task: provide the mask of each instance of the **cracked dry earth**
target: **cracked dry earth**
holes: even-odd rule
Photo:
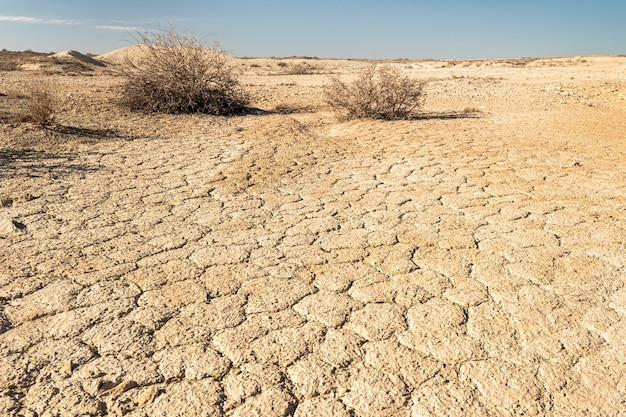
[[[260,104],[280,103],[279,95],[318,107],[308,112],[219,119],[175,115],[155,122],[167,135],[75,143],[69,151],[18,158],[0,167],[3,196],[0,260],[0,414],[14,416],[409,416],[626,416],[626,148],[624,140],[626,65],[621,61],[605,70],[601,61],[577,68],[503,68],[491,79],[441,76],[431,84],[426,106],[432,116],[417,120],[388,122],[337,122],[318,97],[323,78],[296,77],[281,90],[275,77],[253,78]],[[440,112],[485,104],[486,110],[472,117],[443,117]],[[563,82],[579,95],[563,95]],[[479,68],[461,74],[492,74]],[[288,91],[304,84],[300,96]],[[92,77],[85,83],[113,82]]]

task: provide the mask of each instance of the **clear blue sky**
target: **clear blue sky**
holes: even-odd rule
[[[323,57],[368,58],[488,58],[608,54],[626,54],[626,0],[389,0],[385,1],[353,0],[176,0],[0,0],[0,49],[19,50],[30,49],[43,52],[73,49],[85,53],[103,53],[131,44],[137,29],[153,29],[173,23],[177,30],[212,41],[218,41],[235,56],[281,56],[302,55]]]

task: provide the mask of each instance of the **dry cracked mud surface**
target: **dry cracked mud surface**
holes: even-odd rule
[[[107,137],[83,140],[65,136],[15,151],[16,137],[39,134],[20,125],[0,125],[4,145],[0,166],[0,414],[10,416],[364,416],[626,416],[626,72],[626,58],[591,58],[582,62],[530,67],[465,66],[437,68],[413,67],[415,75],[432,77],[423,119],[391,122],[338,122],[319,98],[327,76],[244,75],[260,108],[273,109],[286,102],[293,110],[225,119],[202,116],[154,116],[123,113],[107,102],[114,76],[57,77],[63,88],[72,90],[59,123],[75,133],[108,132]],[[5,86],[35,75],[5,72],[0,77]],[[349,77],[357,63],[346,63],[344,76]],[[483,107],[481,112],[463,112],[465,107]],[[328,61],[339,72],[341,62]]]

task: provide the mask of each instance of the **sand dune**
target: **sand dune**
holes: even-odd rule
[[[126,47],[125,47],[99,55],[95,57],[97,60],[116,65],[120,65],[125,63],[127,59],[136,60],[142,53],[143,45],[131,45]]]
[[[102,62],[85,55],[77,51],[71,50],[67,50],[51,55],[51,58],[62,60],[76,60],[86,64],[97,66],[106,66]]]

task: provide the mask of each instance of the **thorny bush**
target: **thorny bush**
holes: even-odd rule
[[[243,112],[249,101],[248,96],[241,86],[238,78],[225,53],[218,44],[207,46],[202,40],[176,32],[173,28],[166,32],[146,32],[140,36],[140,47],[141,53],[139,59],[127,58],[123,73],[125,80],[122,86],[122,104],[131,109],[150,112],[177,113],[203,113],[215,115],[230,115]]]
[[[325,100],[333,109],[341,114],[347,119],[368,118],[389,120],[410,118],[423,105],[425,81],[410,78],[404,75],[396,68],[388,64],[377,66],[372,64],[362,71],[356,81],[350,84],[343,83],[338,76],[333,77],[325,90]]]
[[[58,110],[59,104],[56,88],[54,84],[50,82],[39,81],[35,81],[30,84],[27,93],[27,103],[26,103],[24,119],[43,127],[53,124],[55,118],[55,114]]]

